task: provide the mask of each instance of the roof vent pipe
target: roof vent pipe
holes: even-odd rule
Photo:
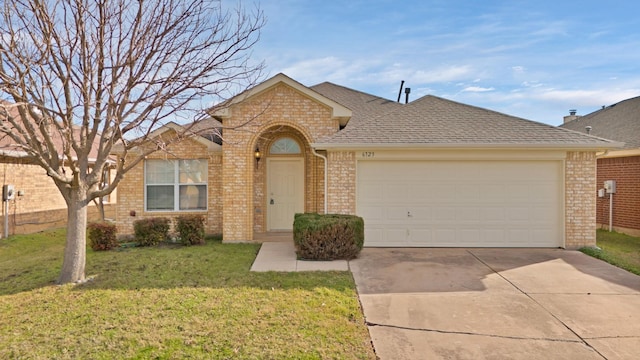
[[[405,88],[405,103],[406,105],[409,101],[409,95],[411,91],[411,88],[407,88],[409,87]]]
[[[592,131],[592,126],[586,126],[585,129],[587,134],[590,134],[591,129]]]
[[[401,83],[398,95],[397,102],[399,103],[401,99],[401,97],[403,86],[405,81],[403,80],[401,80]]]

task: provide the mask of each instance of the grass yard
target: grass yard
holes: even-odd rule
[[[597,232],[597,245],[601,250],[590,248],[584,248],[580,250],[587,254],[629,271],[640,276],[640,238],[631,236],[625,234],[599,229]]]
[[[118,251],[98,252],[87,249],[87,275],[93,279],[84,285],[54,286],[61,266],[65,232],[59,230],[35,234],[15,236],[0,242],[0,358],[57,359],[227,359],[305,359],[328,358],[375,359],[350,272],[308,273],[250,273],[249,269],[260,247],[254,244],[223,244],[219,241],[209,240],[206,245],[189,247],[165,246],[150,248],[130,248]]]

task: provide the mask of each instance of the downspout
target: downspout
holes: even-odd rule
[[[609,194],[610,199],[609,208],[609,232],[613,231],[612,230],[612,224],[613,208],[612,210],[613,202],[613,194]],[[608,154],[610,150],[606,149],[603,153],[599,154],[596,154],[596,159],[604,157]],[[596,173],[597,171],[597,165],[596,167]],[[596,179],[597,177],[597,172],[596,174]]]
[[[324,210],[324,214],[327,214],[327,182],[328,176],[327,172],[328,168],[328,162],[327,157],[316,152],[315,148],[311,148],[313,155],[314,155],[323,159],[324,161]]]

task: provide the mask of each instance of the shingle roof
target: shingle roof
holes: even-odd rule
[[[348,88],[328,82],[324,82],[310,87],[314,91],[330,99],[343,105],[352,110],[352,115],[347,125],[347,128],[355,127],[359,126],[360,122],[365,121],[371,118],[402,108],[405,105],[387,99]]]
[[[352,101],[354,104],[343,104],[353,110],[355,123],[350,122],[346,128],[333,136],[320,140],[315,146],[322,147],[331,147],[369,145],[439,146],[522,147],[612,148],[620,145],[615,142],[551,126],[485,109],[464,104],[429,95],[404,105],[330,84],[324,83],[320,89],[312,88],[317,91],[324,91],[323,95],[338,101]],[[363,105],[368,100],[372,102]],[[371,104],[376,104],[377,110]]]
[[[11,138],[4,133],[0,133],[0,154],[11,157],[29,157],[26,151],[15,143]],[[66,142],[57,131],[51,131],[51,139],[55,148],[60,152],[61,158],[62,156],[61,149],[63,148]],[[89,162],[95,161],[99,151],[100,139],[100,133],[98,133],[88,155]],[[4,105],[5,108],[9,116],[19,118],[18,109],[10,103],[2,100],[0,105]],[[73,132],[74,138],[79,141],[81,133],[81,128],[78,126],[73,126]],[[6,126],[11,128],[13,132],[17,131],[7,122]],[[2,114],[0,111],[0,121],[7,121],[2,118]],[[36,134],[41,140],[42,136],[37,132]],[[22,124],[22,120],[18,119],[18,124]],[[34,119],[28,119],[35,124]]]
[[[583,116],[561,125],[560,127],[586,133],[586,126],[592,126],[589,134],[625,143],[624,149],[631,149],[640,148],[640,97],[635,97],[620,102]]]

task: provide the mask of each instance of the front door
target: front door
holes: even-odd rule
[[[267,230],[292,230],[293,226],[294,214],[304,212],[304,167],[303,158],[267,158],[267,194],[266,198],[267,202],[266,206],[267,210]]]

